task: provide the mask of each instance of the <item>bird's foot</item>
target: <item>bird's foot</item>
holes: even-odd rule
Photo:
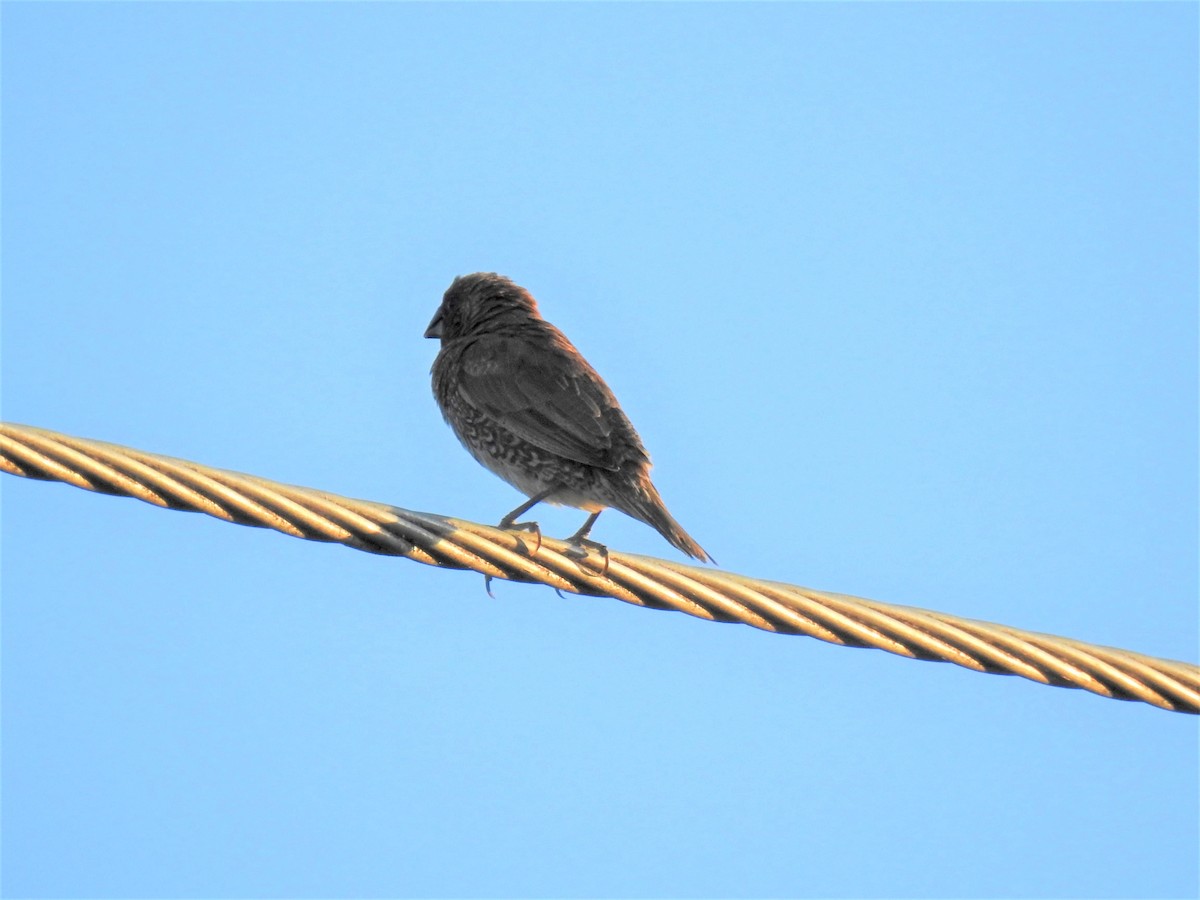
[[[507,517],[501,521],[497,527],[509,531],[530,533],[535,535],[537,540],[536,546],[531,552],[524,541],[518,540],[525,554],[531,556],[539,550],[542,544],[542,536],[540,527],[537,522],[518,522],[508,521]]]
[[[564,554],[578,563],[581,568],[595,575],[602,576],[607,575],[609,564],[609,551],[605,545],[581,536],[577,535],[570,537],[567,542],[571,548]],[[591,555],[589,551],[594,551],[600,555],[603,561],[603,567],[595,568],[589,565],[585,565]]]

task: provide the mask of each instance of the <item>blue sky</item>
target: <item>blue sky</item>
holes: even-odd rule
[[[494,522],[522,498],[471,460],[439,418],[427,380],[436,345],[420,336],[452,277],[495,269],[525,285],[611,384],[654,457],[656,481],[676,517],[729,570],[1195,661],[1197,657],[1197,7],[1193,4],[518,4],[6,4],[3,14],[3,418],[398,505]],[[3,477],[3,893],[15,897],[545,896],[1184,897],[1198,893],[1197,720],[1076,692],[500,582],[491,600],[477,577],[320,545],[56,485]],[[618,549],[679,558],[649,527],[609,512],[592,535]],[[543,529],[566,536],[582,521],[574,510],[540,510]]]

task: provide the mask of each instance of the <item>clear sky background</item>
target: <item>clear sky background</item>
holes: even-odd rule
[[[3,418],[393,504],[494,523],[522,497],[471,460],[439,418],[427,374],[438,346],[420,336],[454,275],[495,269],[525,284],[610,383],[654,456],[657,484],[683,525],[730,570],[1196,661],[1197,649],[1197,11],[1196,4],[761,5],[3,4]],[[503,582],[489,599],[480,579],[40,482],[3,476],[3,887],[9,897],[504,897],[1194,897],[1198,894],[1197,719],[1072,691]],[[593,535],[616,549],[680,558],[651,528],[609,512]],[[570,534],[581,513],[541,510],[549,534]]]

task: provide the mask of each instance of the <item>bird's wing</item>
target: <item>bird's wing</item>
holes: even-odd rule
[[[458,389],[465,400],[520,438],[542,449],[582,463],[616,471],[621,461],[615,451],[644,453],[636,434],[605,383],[568,342],[556,335],[546,346],[534,346],[528,341],[505,335],[490,335],[478,337],[463,351]]]

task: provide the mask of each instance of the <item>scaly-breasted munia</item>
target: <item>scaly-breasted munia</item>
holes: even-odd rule
[[[424,335],[441,340],[441,348],[432,367],[433,390],[442,414],[461,442],[480,463],[528,496],[529,500],[501,519],[500,527],[513,527],[517,518],[541,501],[584,509],[591,514],[570,542],[582,544],[603,508],[613,507],[653,527],[675,547],[697,560],[712,560],[670,515],[649,476],[650,459],[640,439],[608,386],[560,330],[542,318],[530,292],[496,273],[475,273],[454,279]]]

